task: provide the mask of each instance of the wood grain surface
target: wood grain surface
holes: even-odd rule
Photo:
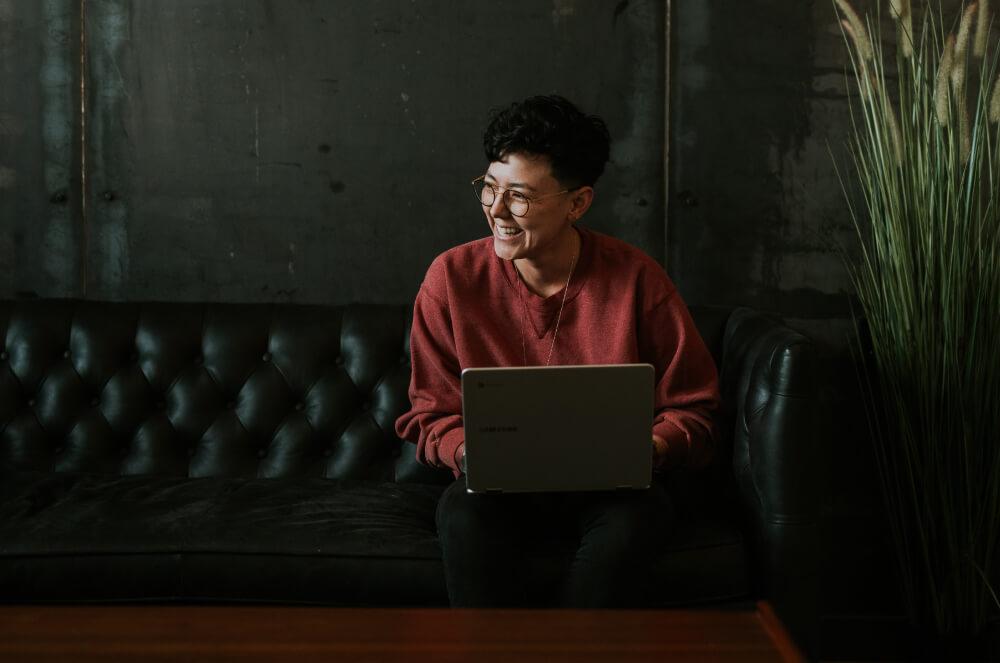
[[[802,661],[801,656],[765,603],[756,612],[692,610],[642,611],[410,609],[364,609],[270,606],[0,606],[0,661],[186,660],[303,661],[323,660],[350,661],[464,662],[603,661]]]

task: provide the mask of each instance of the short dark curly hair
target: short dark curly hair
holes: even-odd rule
[[[490,163],[498,161],[513,153],[522,153],[549,158],[553,175],[563,186],[593,186],[603,172],[610,153],[610,136],[605,122],[597,116],[585,114],[564,97],[552,95],[548,96],[535,96],[492,111],[483,139],[485,154]]]

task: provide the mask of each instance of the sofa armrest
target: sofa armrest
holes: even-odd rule
[[[814,342],[773,318],[745,307],[733,311],[725,330],[721,376],[725,423],[733,433],[733,466],[750,545],[757,594],[770,600],[792,629],[807,639],[816,622],[821,589],[820,523],[825,501],[828,461],[830,456],[829,419],[824,403],[824,387],[819,350]]]

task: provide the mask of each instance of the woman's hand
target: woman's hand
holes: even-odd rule
[[[653,468],[655,469],[661,467],[667,457],[668,451],[668,443],[662,438],[654,434],[652,437],[653,451]]]

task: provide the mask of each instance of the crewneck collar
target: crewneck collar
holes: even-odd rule
[[[537,338],[544,337],[554,322],[563,299],[564,288],[548,297],[543,297],[531,291],[523,281],[511,261],[502,259],[493,255],[500,262],[502,272],[512,290],[513,299],[517,306],[521,307],[521,301],[518,297],[518,291],[529,311],[530,324]],[[567,308],[582,290],[589,276],[594,243],[591,231],[579,226],[574,226],[580,237],[580,252],[570,281],[563,314],[565,318]],[[492,243],[489,248],[492,252]]]

